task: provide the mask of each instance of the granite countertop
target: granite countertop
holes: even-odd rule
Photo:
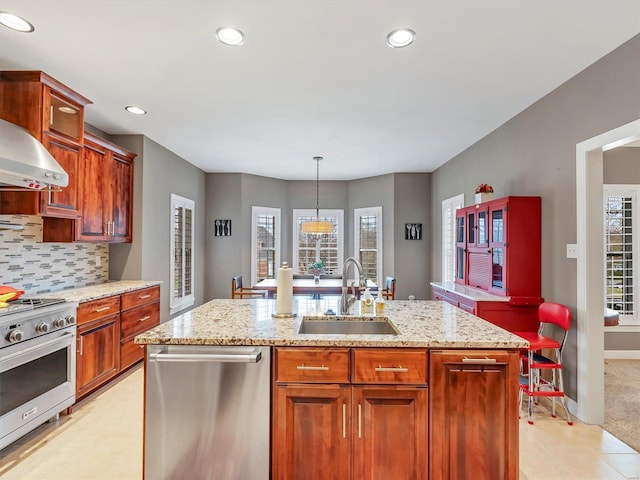
[[[80,303],[120,294],[161,284],[162,281],[126,280],[121,281],[112,281],[97,285],[95,285],[40,294],[38,296],[42,298],[63,298],[67,301],[71,301]]]
[[[457,294],[474,301],[510,302],[510,296],[502,296],[496,295],[477,289],[458,284],[454,282],[430,282],[431,285]]]
[[[276,301],[265,299],[225,299],[213,300],[137,336],[134,342],[142,344],[219,345],[329,346],[425,347],[434,348],[525,348],[529,345],[525,340],[473,315],[444,302],[436,301],[387,301],[385,314],[397,328],[399,335],[323,335],[297,334],[303,315],[321,315],[329,308],[339,312],[337,297],[325,300],[313,300],[300,296],[295,296],[293,309],[297,316],[293,318],[273,318],[271,314],[276,310]],[[352,311],[357,312],[357,302]]]

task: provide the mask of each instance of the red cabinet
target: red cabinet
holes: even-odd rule
[[[509,196],[459,209],[456,213],[456,254],[455,283],[464,289],[478,290],[479,295],[467,295],[463,292],[434,286],[434,298],[444,300],[512,331],[536,329],[537,307],[542,301],[541,294],[541,197],[531,197]],[[491,295],[501,297],[492,301]]]

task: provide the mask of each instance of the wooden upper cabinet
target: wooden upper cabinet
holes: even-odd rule
[[[90,101],[41,71],[1,71],[0,76],[0,118],[23,127],[41,142],[69,175],[69,185],[60,192],[41,192],[33,191],[0,193],[0,213],[9,214],[39,214],[44,216],[70,219],[79,218],[80,210],[78,192],[80,153],[83,144],[84,124],[84,108]]]
[[[118,243],[132,241],[132,201],[133,179],[133,160],[135,155],[106,140],[86,132],[84,144],[80,181],[81,217],[76,221],[75,240]]]
[[[511,297],[511,303],[521,305],[538,305],[541,301],[541,197],[510,196],[459,209],[456,213],[456,283],[484,290],[496,295]]]

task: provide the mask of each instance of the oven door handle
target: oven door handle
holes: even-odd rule
[[[74,333],[66,332],[59,337],[55,339],[44,342],[33,346],[2,358],[2,361],[5,362],[15,358],[32,352],[37,351],[49,346],[54,345],[58,343],[64,343],[68,341],[71,345],[71,341],[74,337]]]

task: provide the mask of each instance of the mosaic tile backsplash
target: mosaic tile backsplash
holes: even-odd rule
[[[0,284],[22,289],[29,295],[99,284],[108,281],[108,262],[109,252],[107,243],[64,243],[42,242],[43,222],[42,217],[21,215],[0,215]],[[2,222],[23,226],[23,230],[14,230],[2,229]],[[100,259],[100,267],[96,264],[98,255]]]

